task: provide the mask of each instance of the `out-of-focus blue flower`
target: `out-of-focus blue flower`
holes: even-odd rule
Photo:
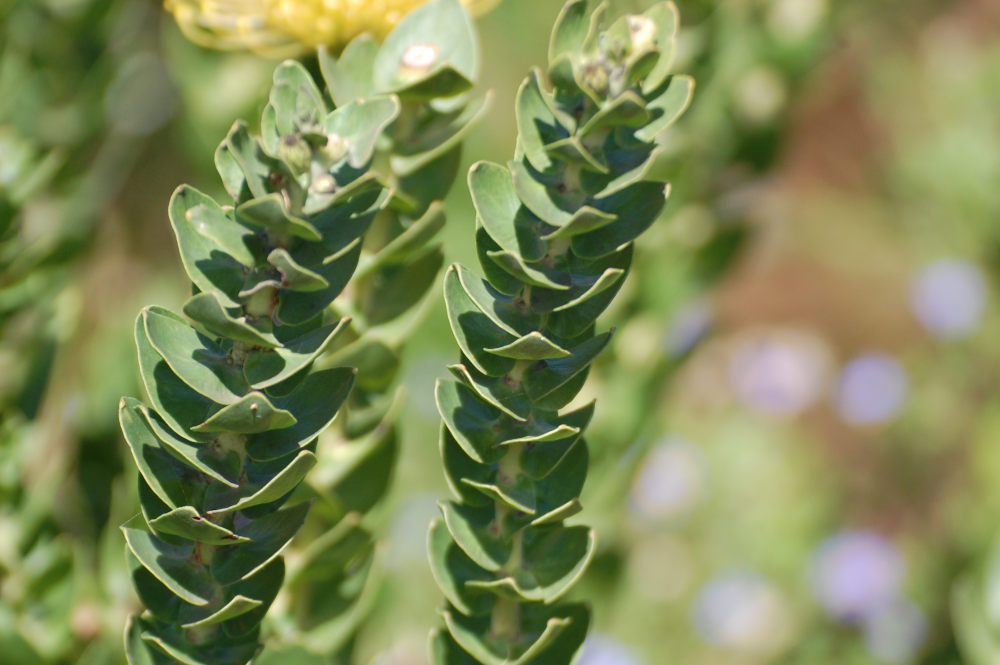
[[[980,324],[987,302],[986,282],[979,267],[967,261],[947,259],[933,262],[924,267],[913,280],[910,291],[910,305],[915,316],[928,332],[938,338],[951,339],[967,335]]]
[[[786,416],[798,414],[813,404],[822,392],[827,380],[828,351],[819,339],[802,333],[788,331],[761,335],[744,340],[736,348],[730,364],[730,381],[736,396],[744,403],[754,409],[768,414]]]
[[[786,639],[789,620],[787,609],[783,598],[777,589],[760,575],[747,572],[721,574],[705,585],[698,594],[691,615],[693,626],[698,635],[711,644],[728,649],[759,652],[772,650]]]
[[[908,389],[906,374],[899,362],[889,355],[878,353],[872,353],[859,356],[850,361],[841,371],[836,392],[836,409],[842,420],[855,425],[873,425],[888,422],[898,414],[905,401]]]
[[[631,505],[636,515],[640,518],[659,521],[665,521],[677,518],[689,512],[702,496],[705,480],[704,461],[698,448],[680,437],[672,436],[653,447],[644,460],[633,482],[630,495]]]
[[[832,537],[820,545],[812,561],[811,580],[813,589],[819,602],[831,616],[838,620],[849,623],[857,623],[868,618],[897,596],[904,574],[904,561],[894,546],[881,536],[871,531],[858,530],[843,532]]]
[[[592,634],[586,639],[576,665],[642,665],[642,661],[626,646],[606,636],[599,634]]]
[[[905,599],[896,598],[882,606],[865,620],[864,629],[865,640],[870,653],[880,661],[888,663],[900,663],[909,661],[917,654],[924,642],[927,631],[927,620],[921,609]]]
[[[681,355],[692,349],[710,329],[713,321],[714,315],[711,305],[706,300],[696,300],[685,305],[678,309],[670,320],[664,340],[664,345],[668,353],[675,356]]]

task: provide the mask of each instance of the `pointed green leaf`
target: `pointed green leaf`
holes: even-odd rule
[[[247,541],[247,539],[239,536],[227,529],[204,518],[192,506],[181,506],[150,521],[148,525],[158,532],[178,536],[198,542],[213,545],[230,545]]]
[[[265,229],[282,237],[295,237],[316,243],[323,239],[318,230],[309,222],[288,212],[285,207],[281,194],[275,193],[261,195],[236,207],[236,215],[239,220]]]
[[[366,33],[355,38],[346,46],[337,59],[325,46],[319,50],[319,64],[328,89],[337,107],[341,107],[355,100],[369,98],[375,94],[374,81],[374,62],[379,46],[373,37]]]
[[[689,76],[674,75],[670,77],[664,87],[653,93],[654,97],[646,106],[653,115],[655,119],[635,133],[636,138],[642,141],[654,141],[659,134],[675,122],[689,106],[694,91],[694,80]]]
[[[565,358],[571,356],[570,352],[550,340],[538,331],[533,331],[502,347],[484,349],[485,351],[504,357],[523,360],[542,360],[556,358]]]
[[[367,99],[353,101],[336,109],[326,117],[325,127],[328,134],[340,137],[346,144],[349,164],[355,168],[363,168],[371,160],[376,141],[382,134],[385,129],[398,115],[400,111],[399,100],[394,96],[380,96]]]
[[[260,331],[247,322],[246,317],[235,317],[227,311],[213,294],[207,293],[199,293],[188,300],[183,307],[184,314],[218,335],[253,345],[264,347],[275,347],[279,344],[270,333]]]
[[[171,369],[175,375],[200,394],[220,404],[229,404],[239,399],[249,388],[238,366],[234,364],[227,350],[199,333],[181,317],[164,308],[153,306],[142,309],[141,315],[149,342]]]
[[[251,434],[290,427],[298,421],[290,411],[276,407],[266,395],[259,391],[253,391],[243,396],[239,400],[220,409],[214,413],[203,422],[191,429],[200,432],[229,432]]]
[[[213,580],[207,569],[196,561],[194,547],[187,545],[170,545],[146,531],[139,529],[122,527],[129,549],[145,568],[176,595],[192,605],[201,606],[209,604],[215,596],[218,586]]]
[[[335,339],[348,329],[350,317],[343,317],[337,323],[312,330],[285,342],[279,347],[272,349],[255,349],[248,353],[243,365],[243,372],[250,385],[255,389],[260,390],[281,382],[300,371],[326,350]]]

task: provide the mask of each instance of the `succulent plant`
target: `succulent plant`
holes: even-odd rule
[[[350,365],[359,369],[353,390],[319,454],[319,467],[309,483],[316,498],[310,517],[293,547],[302,544],[301,554],[289,576],[287,613],[279,619],[280,646],[269,647],[262,658],[282,659],[304,650],[328,656],[352,649],[351,639],[375,599],[379,576],[371,575],[375,553],[373,529],[378,519],[364,518],[384,497],[389,488],[398,448],[395,422],[404,393],[395,387],[403,345],[413,334],[435,293],[444,255],[436,239],[446,220],[442,200],[458,174],[463,137],[487,108],[488,98],[472,98],[469,92],[478,70],[476,32],[463,7],[456,0],[435,0],[409,13],[380,45],[367,35],[354,39],[338,57],[322,49],[318,60],[332,98],[338,106],[394,92],[401,101],[401,112],[376,143],[373,168],[391,189],[391,198],[366,232],[359,265],[349,288],[332,306],[352,319],[341,344],[319,358],[319,366]],[[423,64],[402,83],[395,78],[396,63]]]
[[[569,664],[588,633],[589,611],[584,603],[560,602],[585,569],[594,551],[595,534],[585,526],[565,524],[581,507],[578,499],[586,474],[588,456],[583,434],[595,405],[575,402],[594,359],[607,344],[612,332],[597,333],[596,320],[613,299],[628,273],[635,239],[660,216],[668,194],[667,183],[645,179],[661,133],[685,110],[692,90],[692,79],[670,74],[678,14],[671,3],[660,3],[642,14],[623,16],[603,29],[605,6],[579,0],[569,2],[558,17],[549,48],[548,86],[542,73],[536,70],[521,84],[516,101],[518,140],[515,159],[506,166],[478,162],[469,172],[469,184],[477,215],[476,244],[485,280],[459,264],[448,269],[444,287],[449,320],[461,353],[461,362],[449,368],[455,378],[436,385],[437,404],[443,421],[440,444],[446,476],[457,500],[441,503],[442,517],[430,527],[429,546],[432,571],[448,602],[443,612],[445,627],[431,637],[434,664],[482,663],[488,665]]]
[[[279,66],[258,137],[251,136],[245,124],[237,121],[216,152],[215,162],[231,201],[224,205],[186,185],[172,196],[168,213],[194,294],[183,306],[183,316],[161,307],[146,307],[135,322],[139,365],[150,404],[124,397],[119,407],[122,430],[140,472],[141,524],[124,527],[135,587],[146,609],[127,627],[126,646],[131,662],[246,663],[257,653],[261,620],[282,585],[285,568],[279,553],[303,523],[310,503],[293,499],[296,490],[315,461],[316,436],[331,423],[354,384],[354,367],[314,368],[314,360],[346,330],[349,319],[329,317],[325,311],[348,283],[361,255],[362,236],[390,196],[370,166],[376,140],[399,113],[398,98],[383,95],[330,110],[304,67],[289,61]]]

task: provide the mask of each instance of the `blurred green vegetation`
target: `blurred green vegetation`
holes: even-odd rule
[[[582,665],[995,663],[1000,583],[988,562],[1000,525],[1000,318],[996,307],[1000,273],[1000,8],[994,0],[678,0],[683,27],[677,68],[698,79],[693,106],[671,131],[657,170],[674,182],[666,215],[639,244],[633,276],[600,325],[619,329],[585,393],[599,402],[589,441],[593,458],[580,521],[597,527],[601,551],[577,594],[593,602],[596,626]],[[137,0],[2,0],[0,12],[0,663],[121,663],[121,627],[133,608],[118,526],[137,512],[132,466],[114,422],[119,395],[139,393],[131,336],[134,313],[147,302],[178,308],[186,287],[165,214],[169,194],[181,181],[215,192],[213,150],[235,117],[259,118],[275,63],[253,54],[208,52],[187,42],[156,3]],[[384,580],[371,621],[357,641],[358,663],[420,665],[441,599],[424,560],[425,531],[446,491],[440,467],[431,385],[454,358],[443,307],[433,308],[405,351],[400,457],[386,513],[379,558]],[[492,108],[468,140],[463,159],[505,161],[514,142],[514,91],[531,66],[544,62],[548,32],[561,0],[509,0],[480,20],[484,88],[496,91]],[[466,188],[455,187],[447,200],[446,260],[475,264],[472,208]],[[620,11],[649,4],[619,0]]]

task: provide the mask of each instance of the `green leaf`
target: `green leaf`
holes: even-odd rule
[[[569,357],[550,359],[539,365],[531,367],[525,372],[522,380],[527,395],[536,403],[548,396],[568,382],[578,374],[586,370],[610,340],[611,333],[606,333],[592,338],[571,349]]]
[[[184,601],[197,606],[204,606],[209,604],[215,596],[217,585],[210,576],[207,568],[197,562],[194,547],[190,545],[170,545],[146,531],[139,529],[122,527],[129,549],[142,565],[173,593]]]
[[[315,437],[331,423],[350,392],[355,379],[355,370],[349,366],[311,372],[289,393],[272,397],[272,403],[278,408],[295,415],[296,423],[291,427],[250,435],[245,449],[251,458],[258,461],[274,460],[296,452]],[[275,386],[275,391],[282,386]]]
[[[483,349],[488,352],[504,357],[523,360],[540,360],[570,357],[570,353],[537,331],[533,331],[502,347]]]
[[[251,521],[237,530],[237,535],[242,543],[217,549],[210,564],[211,575],[221,584],[229,585],[238,581],[272,561],[296,534],[304,522],[310,507],[310,503],[302,503],[278,510]]]
[[[279,342],[269,333],[261,331],[256,328],[247,321],[246,317],[232,315],[224,308],[215,295],[208,293],[199,293],[188,300],[183,307],[183,312],[194,321],[198,322],[217,335],[257,346],[273,348],[279,346]]]
[[[518,254],[530,261],[538,261],[544,257],[548,248],[541,238],[548,230],[543,223],[521,204],[514,187],[512,177],[507,168],[488,162],[478,162],[469,169],[468,182],[479,222],[501,249]]]
[[[387,37],[375,60],[374,75],[376,90],[395,92],[408,99],[426,99],[436,97],[446,97],[463,92],[472,86],[478,75],[478,47],[471,19],[458,0],[433,0],[408,13]]]
[[[492,577],[492,573],[478,565],[455,544],[443,520],[438,518],[432,523],[428,536],[428,549],[432,575],[448,601],[465,615],[481,615],[489,612],[494,604],[494,598],[492,594],[468,588],[466,584],[470,581],[488,579]]]
[[[501,347],[514,341],[517,337],[515,332],[482,309],[471,296],[460,278],[460,270],[455,266],[451,266],[446,273],[444,281],[444,294],[446,308],[452,331],[463,353],[480,372],[492,376],[501,376],[510,371],[514,365],[513,360],[499,357],[484,351],[485,348]]]
[[[417,304],[435,282],[444,260],[443,253],[439,247],[433,247],[402,265],[388,266],[365,282],[360,283],[359,288],[367,290],[366,306],[363,313],[368,326],[380,325],[395,319]]]
[[[479,372],[465,364],[457,364],[447,367],[453,376],[466,386],[475,391],[479,398],[515,419],[524,421],[529,418],[532,405],[518,385],[511,381],[506,377],[490,377]]]
[[[670,72],[673,62],[679,23],[678,9],[673,2],[661,2],[644,12],[643,16],[652,21],[655,26],[655,41],[658,57],[654,66],[645,76],[642,85],[644,95],[648,95],[653,91],[659,88]]]
[[[249,508],[279,500],[298,486],[307,473],[316,463],[316,456],[311,452],[303,450],[271,477],[253,478],[251,484],[242,487],[237,491],[221,492],[214,497],[208,508],[211,517]]]
[[[625,245],[635,239],[654,222],[662,210],[669,191],[669,184],[653,181],[642,181],[629,186],[596,203],[599,208],[606,210],[629,210],[629,215],[620,217],[616,222],[582,235],[574,236],[571,241],[572,250],[580,257],[596,259],[621,249]]]
[[[456,543],[471,560],[481,567],[492,572],[499,571],[510,558],[512,553],[512,547],[509,538],[505,538],[492,526],[495,516],[494,507],[477,508],[449,502],[440,502],[439,506],[448,531]]]
[[[484,589],[495,589],[506,587],[526,601],[552,603],[564,595],[580,578],[592,558],[596,546],[595,533],[586,527],[580,526],[567,527],[552,526],[543,528],[525,530],[522,565],[513,575],[486,582],[472,581],[469,586]]]
[[[122,398],[119,407],[119,421],[124,437],[139,471],[145,481],[158,497],[171,508],[192,504],[196,502],[204,488],[191,481],[191,470],[164,449],[143,416],[141,403],[133,398]]]
[[[374,85],[374,61],[380,47],[372,36],[366,33],[352,39],[337,59],[326,47],[320,48],[318,56],[321,71],[335,105],[341,107],[353,101],[372,97],[376,92]]]
[[[212,238],[196,231],[194,209],[200,210],[201,221],[212,216],[214,211],[222,215],[213,199],[188,186],[182,186],[175,191],[169,202],[169,216],[178,244],[185,271],[200,290],[214,293],[223,300],[227,306],[235,306],[237,295],[242,285],[245,268],[238,260],[229,254]]]
[[[459,149],[462,141],[472,128],[478,123],[489,107],[492,97],[492,92],[488,90],[485,96],[462,107],[459,112],[445,113],[434,113],[429,122],[421,123],[409,136],[397,138],[390,160],[390,166],[393,173],[403,177],[409,176],[426,167],[450,151]]]
[[[168,365],[175,375],[200,394],[220,404],[229,404],[238,400],[249,388],[240,370],[230,358],[228,350],[200,334],[181,317],[161,307],[151,306],[143,309],[141,315],[149,342]]]
[[[367,99],[356,100],[338,108],[328,115],[325,122],[325,127],[328,134],[338,136],[347,142],[348,162],[353,168],[361,168],[368,164],[372,157],[376,141],[381,136],[385,129],[398,115],[400,111],[399,100],[394,96],[380,96]]]
[[[231,432],[249,434],[290,427],[298,421],[290,411],[276,407],[265,394],[259,391],[253,391],[243,396],[239,400],[216,411],[202,423],[191,428],[198,432]]]
[[[518,144],[526,159],[539,171],[547,171],[555,165],[546,150],[547,145],[569,137],[575,123],[571,116],[558,111],[549,93],[542,88],[540,71],[534,68],[518,89],[515,105],[518,130]]]
[[[597,22],[603,15],[604,5],[597,9],[591,11],[593,3],[586,0],[573,0],[564,4],[554,24],[548,48],[548,61],[553,62],[565,54],[575,54],[582,51],[589,38],[596,30]]]
[[[324,240],[319,231],[309,222],[288,212],[280,194],[259,194],[255,198],[240,205],[236,209],[236,215],[239,220],[265,229],[275,234],[280,238],[295,237],[314,242]]]
[[[298,264],[284,248],[277,248],[268,255],[267,262],[272,265],[278,270],[282,277],[281,288],[308,292],[322,290],[330,286],[329,282],[321,275]]]
[[[374,256],[363,256],[354,277],[359,280],[376,271],[388,265],[395,265],[403,263],[418,253],[444,228],[445,220],[444,208],[442,202],[433,202],[420,218],[413,222],[401,233],[379,250]]]
[[[272,386],[285,380],[302,370],[328,349],[332,342],[349,328],[350,317],[344,317],[336,323],[311,330],[285,342],[279,347],[271,349],[265,348],[252,350],[248,353],[243,365],[243,373],[252,388],[259,390]]]
[[[642,141],[652,141],[680,117],[690,104],[694,87],[694,80],[689,76],[675,76],[670,77],[663,88],[652,93],[653,98],[647,105],[647,109],[653,114],[654,119],[635,133],[636,138]]]
[[[150,521],[149,526],[158,532],[181,537],[202,543],[213,545],[231,545],[237,543],[247,542],[248,539],[242,537],[223,527],[208,520],[199,514],[197,510],[190,506],[181,506]]]
[[[311,76],[301,64],[292,60],[285,60],[274,70],[273,83],[268,102],[275,110],[276,128],[281,136],[292,134],[300,131],[304,128],[313,128],[321,124],[327,110],[322,94],[316,86]]]
[[[258,608],[262,603],[260,600],[253,600],[240,595],[236,595],[226,605],[214,613],[203,619],[196,621],[182,624],[182,628],[189,629],[196,628],[218,624],[245,614]]]
[[[575,204],[568,196],[558,193],[554,178],[549,186],[541,180],[543,176],[527,163],[522,161],[509,163],[516,193],[525,206],[546,223],[556,227],[572,226],[578,228],[602,228],[615,221],[618,217],[614,212],[601,210],[593,206]]]

